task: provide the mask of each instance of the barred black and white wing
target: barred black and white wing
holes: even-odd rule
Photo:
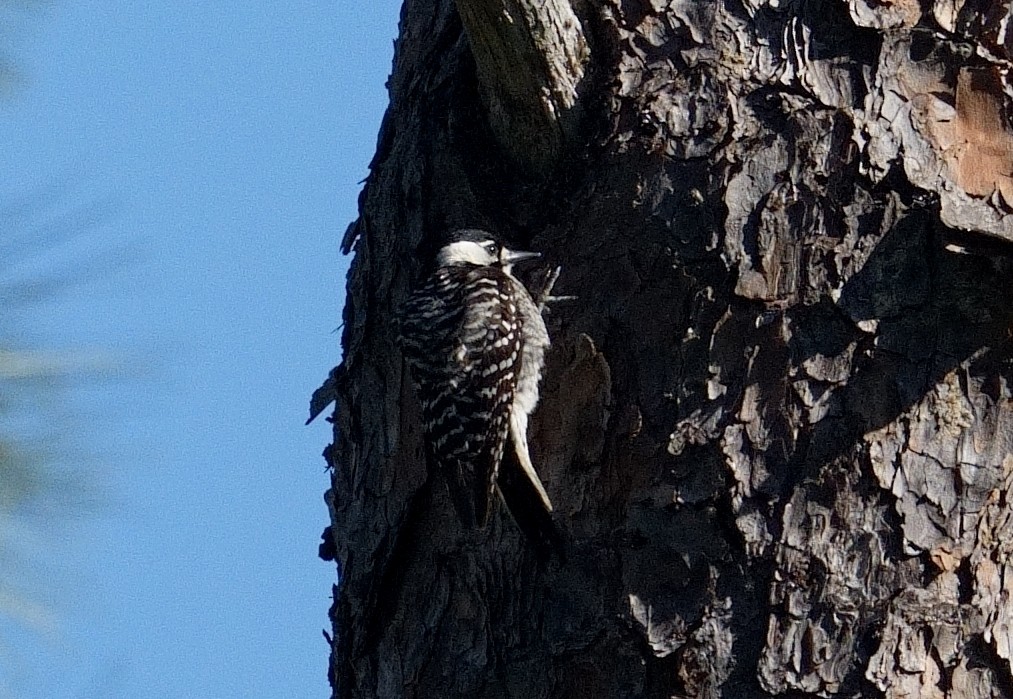
[[[510,434],[512,409],[521,355],[521,331],[510,278],[497,268],[449,267],[440,269],[408,299],[400,314],[400,333],[403,352],[408,360],[421,402],[430,457],[444,474],[455,506],[464,524],[484,526],[489,516],[499,468]]]

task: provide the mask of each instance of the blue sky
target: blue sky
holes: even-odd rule
[[[400,2],[334,0],[154,3],[58,0],[0,12],[0,22],[17,15],[16,30],[0,36],[21,75],[0,101],[0,217],[8,230],[80,230],[66,240],[53,239],[6,273],[30,278],[83,273],[88,278],[28,307],[18,326],[24,346],[110,354],[122,367],[117,374],[63,385],[66,406],[45,406],[35,417],[36,430],[60,432],[58,464],[88,472],[101,491],[101,506],[43,528],[38,560],[24,572],[34,593],[56,611],[57,629],[40,637],[4,630],[0,652],[0,696],[48,699],[107,697],[327,697],[325,627],[334,567],[315,558],[318,537],[327,520],[322,449],[331,436],[326,422],[303,427],[309,395],[339,358],[339,326],[346,261],[337,251],[376,143]]]

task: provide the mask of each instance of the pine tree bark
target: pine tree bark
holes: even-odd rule
[[[1013,128],[1010,124],[1011,4],[973,0],[632,0],[406,0],[390,84],[391,100],[356,220],[343,243],[355,256],[348,279],[343,367],[336,375],[335,443],[326,453],[334,475],[328,497],[340,582],[334,591],[331,675],[335,697],[1013,697],[1013,284]],[[534,456],[569,541],[567,559],[540,563],[502,512],[483,533],[462,530],[441,481],[424,464],[418,404],[397,347],[392,318],[438,233],[453,227],[484,227],[507,234],[564,268],[556,292],[578,296],[549,315],[553,346],[530,436]]]

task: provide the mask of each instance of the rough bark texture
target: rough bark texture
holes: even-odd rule
[[[574,12],[569,39],[525,42],[536,29],[485,35],[474,54],[453,0],[407,0],[390,85],[391,101],[356,221],[343,243],[356,254],[348,280],[343,369],[332,376],[337,389],[330,506],[341,583],[335,589],[332,677],[336,697],[1013,697],[1013,292],[1013,131],[1009,119],[1010,2],[895,0],[612,0],[531,4]],[[463,532],[440,479],[430,478],[423,457],[418,405],[395,343],[392,314],[418,276],[417,260],[441,230],[478,225],[511,234],[564,268],[556,292],[579,296],[548,316],[554,344],[531,434],[534,456],[570,542],[568,559],[539,564],[502,511],[486,532]],[[581,65],[574,87],[581,118],[547,136],[561,147],[525,156],[538,138],[511,139],[493,112],[526,108],[489,101],[504,88],[479,53],[518,50],[528,65]],[[486,8],[466,22],[472,36],[483,17],[527,3],[462,2]],[[531,90],[554,84],[544,71],[531,71]],[[526,126],[562,117],[547,110]]]

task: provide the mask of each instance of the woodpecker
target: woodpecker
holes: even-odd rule
[[[456,510],[466,527],[486,526],[497,491],[522,531],[539,545],[547,544],[558,549],[559,538],[551,519],[552,504],[530,458],[527,439],[528,419],[539,401],[539,384],[550,339],[539,307],[523,284],[512,273],[513,264],[539,257],[538,253],[509,250],[487,231],[470,229],[453,231],[436,255],[434,270],[410,296],[400,311],[400,341],[421,401],[429,459],[444,475]]]

